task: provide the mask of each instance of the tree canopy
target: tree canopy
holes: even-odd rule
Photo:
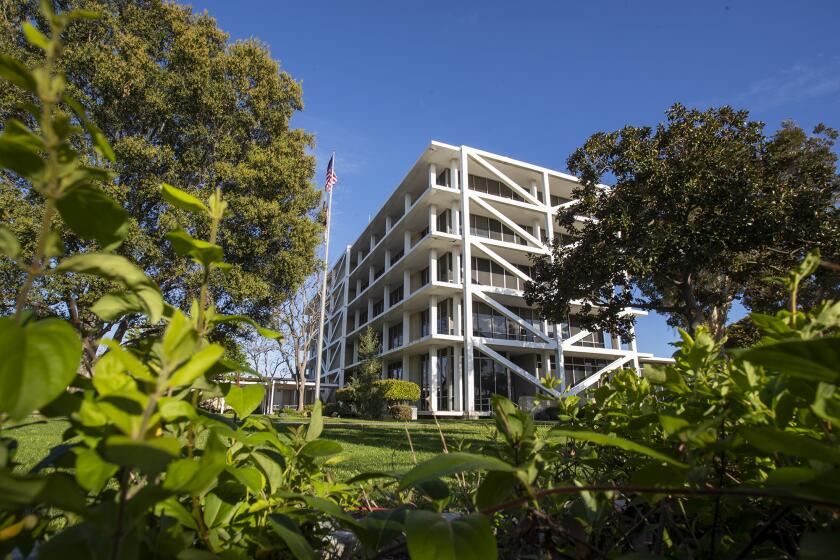
[[[220,187],[230,207],[217,239],[231,266],[214,281],[214,298],[222,312],[248,314],[261,322],[313,270],[320,227],[312,218],[320,195],[311,185],[315,160],[308,152],[314,141],[312,135],[289,126],[292,115],[303,108],[300,84],[280,68],[265,46],[254,39],[232,43],[209,15],[192,13],[189,7],[159,0],[56,0],[59,9],[82,8],[102,13],[103,18],[74,25],[64,34],[65,47],[58,65],[67,76],[68,91],[79,100],[113,146],[117,163],[110,166],[112,177],[103,187],[130,214],[128,240],[118,251],[138,263],[157,282],[168,301],[185,308],[202,282],[198,266],[178,259],[164,237],[183,218],[182,211],[165,206],[157,189],[160,182],[175,184],[202,199]],[[139,317],[107,322],[89,312],[89,308],[109,287],[106,281],[61,277],[41,280],[32,303],[41,314],[66,315],[89,342],[111,331],[119,338],[138,325]],[[0,219],[21,241],[24,251],[32,252],[41,210],[14,175],[4,171],[0,180]],[[46,28],[35,1],[0,0],[0,50],[33,65],[42,54],[22,39],[17,31],[25,20]],[[37,122],[20,107],[31,95],[9,85],[0,89],[0,121],[14,116],[37,129]],[[0,264],[0,305],[6,313],[22,277],[8,261]],[[67,250],[84,251],[92,246],[56,224]],[[206,237],[208,221],[194,226],[189,233]]]
[[[556,241],[549,256],[537,258],[533,281],[526,286],[526,300],[539,306],[544,315],[560,322],[569,314],[573,300],[582,303],[580,323],[589,330],[608,330],[629,338],[634,318],[625,312],[628,306],[665,313],[669,324],[693,331],[705,323],[716,338],[722,334],[732,302],[740,298],[756,310],[774,310],[784,305],[785,291],[767,287],[766,276],[780,275],[812,248],[820,247],[826,260],[836,261],[840,255],[838,236],[840,216],[835,205],[840,184],[832,148],[838,133],[820,124],[810,136],[790,122],[768,137],[763,122],[750,120],[748,112],[725,107],[701,111],[676,104],[666,111],[666,121],[653,128],[628,126],[616,131],[596,133],[568,158],[568,168],[581,180],[573,195],[580,202],[556,215],[558,224],[573,234],[576,243],[564,246]],[[837,293],[838,275],[826,268],[808,281],[817,300]],[[605,177],[615,183],[610,188],[600,184]]]

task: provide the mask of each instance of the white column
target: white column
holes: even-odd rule
[[[407,353],[403,353],[402,358],[402,380],[410,380],[409,371],[409,363],[410,365],[409,356]]]
[[[432,163],[429,166],[429,174],[428,185],[430,189],[436,185],[437,175],[436,165]]]
[[[346,339],[348,332],[348,314],[349,294],[350,285],[349,281],[350,269],[351,247],[347,245],[345,256],[345,266],[344,295],[343,312],[341,320],[341,339],[339,351],[340,350],[338,383],[339,387],[344,387],[344,372],[346,364]]]
[[[432,249],[429,253],[429,274],[430,284],[438,280],[438,274],[437,270],[438,262],[438,255],[436,249]]]
[[[369,297],[367,301],[368,305],[368,321],[371,321],[373,318],[373,299]]]
[[[460,188],[459,181],[458,173],[459,169],[459,160],[454,158],[450,160],[450,186],[453,188]]]
[[[410,283],[411,275],[411,271],[406,268],[403,273],[403,299],[407,299],[411,292],[411,281]]]
[[[466,274],[463,280],[463,326],[465,371],[463,376],[465,408],[465,413],[469,416],[474,415],[474,365],[472,331],[472,291],[471,276],[469,270],[471,259],[470,235],[469,231],[470,215],[468,180],[469,173],[467,148],[462,146],[460,152],[460,170],[462,187],[461,202],[462,243],[463,247],[462,258]]]
[[[388,350],[390,350],[390,341],[388,336],[389,326],[388,321],[383,321],[382,328],[382,342],[381,346],[382,346],[383,353]],[[386,364],[383,364],[383,373],[386,367]]]
[[[461,314],[462,303],[461,300],[461,296],[455,295],[452,299],[452,308],[453,318],[454,336],[463,336]]]
[[[534,198],[538,198],[537,193],[537,181],[536,181],[532,179],[530,182],[530,193]]]
[[[275,388],[275,380],[272,378],[270,386],[270,391],[268,409],[269,414],[273,413],[274,406]]]
[[[403,311],[402,315],[403,333],[403,345],[408,345],[410,338],[410,313],[407,311]]]
[[[364,257],[364,253],[362,251],[358,251],[357,254],[357,265],[361,264],[362,261]]]
[[[386,249],[385,252],[384,260],[385,268],[388,269],[392,266],[391,259],[391,253],[390,249]]]
[[[633,354],[634,365],[638,375],[641,375],[642,373],[639,361],[637,346],[637,342],[635,334],[635,328],[631,326],[631,333],[633,337],[630,343],[630,348]]]
[[[454,271],[454,278],[455,283],[460,283],[463,281],[462,274],[462,257],[460,252],[456,252],[458,253],[454,253],[453,261]]]
[[[375,268],[373,265],[369,265],[369,286],[373,284],[375,277]]]
[[[458,411],[463,411],[463,383],[462,360],[462,345],[455,345],[453,357],[454,366],[453,377],[453,387],[454,403],[453,410]]]
[[[408,229],[404,233],[404,252],[407,256],[411,248],[411,233]]]
[[[356,283],[356,295],[357,297],[361,294],[362,290],[362,283],[361,278],[357,278]]]
[[[407,214],[412,204],[411,194],[407,192],[404,196],[404,213],[406,213]]]
[[[392,226],[392,217],[389,215],[387,215],[385,221],[385,232],[386,234],[391,230]]]
[[[430,408],[433,412],[438,410],[437,396],[438,380],[438,373],[437,352],[435,348],[429,349],[429,376],[430,384],[429,388],[430,398]]]
[[[453,203],[450,209],[450,217],[451,223],[452,233],[459,236],[459,214],[458,207],[457,203]]]
[[[437,296],[430,296],[429,301],[429,319],[430,323],[429,328],[430,335],[433,336],[437,333],[437,318],[438,312],[437,305],[438,301]]]
[[[361,327],[360,320],[360,316],[361,312],[359,308],[357,308],[354,313],[354,320],[355,328],[354,330],[359,328]]]
[[[429,230],[431,234],[437,231],[437,209],[436,205],[429,205]]]
[[[551,209],[550,186],[549,176],[547,172],[543,172],[543,179],[542,184],[544,200],[544,206],[546,213],[546,244],[550,247],[554,240],[553,225],[554,216]],[[564,368],[564,357],[562,349],[562,330],[560,324],[554,324],[555,336],[555,354],[556,370],[555,374],[559,375],[561,381],[560,390],[561,392],[565,390],[566,386]]]
[[[383,284],[383,312],[391,307],[390,297],[389,299],[390,286],[389,284]]]
[[[375,234],[371,234],[370,239],[370,251],[372,251],[376,244]]]

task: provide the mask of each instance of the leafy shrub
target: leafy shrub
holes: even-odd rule
[[[340,403],[353,404],[355,400],[356,396],[354,387],[348,386],[343,388],[337,389],[335,393],[336,401]]]
[[[338,403],[326,403],[323,408],[323,414],[327,416],[340,415],[340,407]]]
[[[394,404],[389,407],[389,411],[393,419],[400,421],[412,421],[412,410],[410,406],[402,404]]]
[[[396,379],[383,379],[375,382],[375,385],[380,392],[384,400],[389,403],[406,402],[415,402],[419,400],[420,396],[420,388],[416,383],[408,381]]]

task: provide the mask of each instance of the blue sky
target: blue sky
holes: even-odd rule
[[[677,101],[696,107],[729,104],[748,109],[774,131],[782,120],[791,119],[809,129],[819,121],[840,129],[840,1],[718,1],[460,2],[343,1],[319,2],[200,0],[191,3],[198,12],[206,9],[233,40],[255,37],[267,44],[282,67],[303,84],[305,109],[292,123],[316,134],[319,184],[330,152],[336,151],[339,182],[334,194],[333,247],[339,248],[353,241],[431,139],[473,146],[564,171],[567,156],[595,131],[660,122],[667,107]],[[639,349],[670,356],[677,334],[657,315],[639,321]]]

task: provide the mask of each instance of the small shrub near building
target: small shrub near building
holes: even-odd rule
[[[375,385],[381,393],[384,400],[389,404],[409,402],[417,402],[420,398],[420,387],[415,383],[408,381],[393,379],[386,379],[375,382]]]
[[[389,410],[391,415],[394,420],[407,422],[412,420],[412,411],[410,406],[401,404],[390,405]]]

